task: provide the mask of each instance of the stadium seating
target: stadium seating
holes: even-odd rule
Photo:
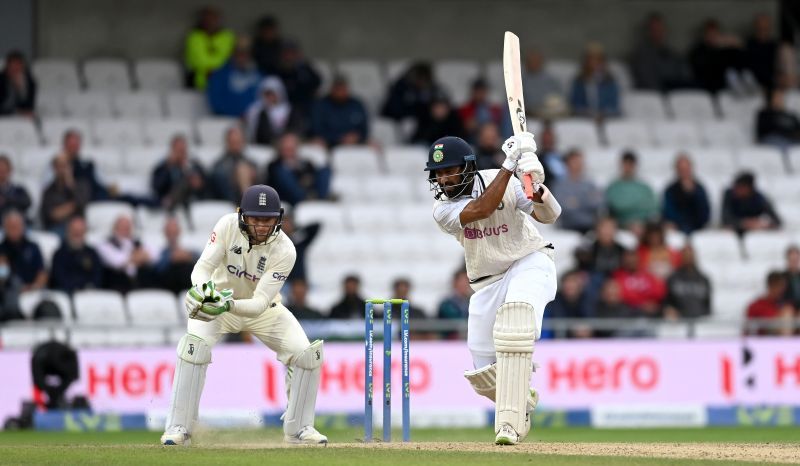
[[[79,291],[74,294],[73,299],[76,321],[82,326],[108,326],[113,325],[120,326],[124,326],[128,323],[128,319],[122,295],[115,291],[103,290],[89,290],[87,291]]]
[[[134,70],[139,89],[160,92],[175,90],[179,90],[183,84],[182,71],[179,65],[175,62],[170,60],[156,59],[143,59],[137,61],[134,66]]]
[[[69,60],[57,59],[40,59],[34,61],[32,68],[32,72],[40,89],[50,91],[76,91],[80,90],[81,86],[77,68],[74,62]]]
[[[95,59],[84,62],[83,71],[88,89],[100,91],[128,91],[132,88],[127,64],[125,61],[117,59]]]

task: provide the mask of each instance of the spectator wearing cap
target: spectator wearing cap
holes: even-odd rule
[[[692,163],[687,154],[681,152],[676,159],[675,164],[676,179],[666,189],[663,196],[662,217],[668,225],[677,229],[688,235],[706,226],[710,218],[710,205],[705,188],[695,177],[692,167]]]
[[[545,59],[540,50],[529,50],[525,57],[525,65],[522,75],[523,96],[524,96],[526,112],[531,116],[543,118],[554,118],[562,115],[567,112],[564,91],[556,78],[545,69]]]
[[[37,92],[37,86],[29,70],[24,56],[21,52],[13,50],[6,55],[4,68],[0,74],[0,116],[33,116]]]
[[[197,23],[187,36],[185,40],[185,64],[188,73],[187,78],[187,84],[199,90],[205,90],[210,75],[225,64],[233,52],[236,40],[235,34],[229,29],[222,27],[221,20],[222,13],[215,7],[205,7],[200,11]]]
[[[262,74],[258,70],[251,56],[249,40],[245,38],[240,38],[232,55],[225,65],[210,75],[206,92],[210,107],[214,114],[238,118],[242,117],[251,105],[258,97],[259,86],[263,78]]]
[[[305,57],[299,44],[294,41],[286,41],[281,51],[277,74],[284,84],[289,101],[302,123],[301,127],[304,132],[309,132],[312,108],[319,89],[322,84],[322,80],[319,74],[312,65]]]
[[[449,100],[443,94],[434,98],[431,103],[427,114],[418,120],[416,128],[412,137],[412,142],[426,145],[430,145],[436,140],[442,137],[449,136],[454,136],[466,138],[467,136],[457,112],[453,108]]]
[[[620,115],[619,89],[615,79],[608,70],[604,49],[599,44],[591,43],[585,48],[581,68],[578,75],[573,79],[569,101],[574,114],[580,116],[586,116],[598,119]]]
[[[631,66],[635,87],[639,89],[666,92],[688,86],[691,81],[691,74],[687,63],[667,42],[667,30],[666,23],[662,15],[658,13],[652,13],[646,19],[643,37],[639,41],[632,55]]]
[[[11,210],[15,210],[25,216],[31,205],[31,199],[26,189],[21,185],[14,183],[12,180],[13,167],[10,158],[4,154],[0,154],[0,218]]]
[[[592,230],[597,221],[603,202],[602,193],[592,181],[585,176],[584,169],[583,153],[578,149],[570,149],[564,159],[566,163],[567,171],[566,176],[556,179],[550,186],[553,193],[565,208],[557,223],[561,228],[576,231],[582,234]]]
[[[331,175],[330,167],[316,167],[310,161],[300,158],[300,139],[295,133],[285,133],[279,140],[276,146],[277,156],[267,167],[266,185],[273,186],[280,196],[281,200],[293,206],[307,199],[327,199],[329,194]]]
[[[272,145],[282,133],[300,130],[301,121],[287,98],[285,89],[280,79],[275,76],[270,76],[263,79],[259,86],[259,98],[251,104],[247,111],[246,120],[248,136],[248,140],[258,145]]]
[[[280,25],[277,19],[274,16],[268,15],[259,19],[253,41],[252,54],[260,72],[265,76],[275,74],[277,71],[281,53],[284,45],[284,42],[281,36]]]
[[[747,171],[736,176],[732,187],[726,190],[723,198],[722,215],[722,225],[741,234],[751,231],[775,229],[781,227],[781,220],[768,198],[755,188],[755,176]]]
[[[361,100],[351,95],[348,81],[342,76],[335,76],[328,95],[315,102],[312,112],[312,133],[316,140],[330,148],[341,145],[350,145],[365,144],[369,138],[368,115],[365,107]]]
[[[609,185],[605,194],[606,204],[610,214],[622,228],[632,228],[636,229],[648,221],[657,218],[659,211],[656,197],[650,186],[637,178],[637,157],[632,151],[626,151],[621,158],[621,172],[620,177]]]
[[[489,87],[487,81],[482,78],[478,78],[472,83],[471,92],[468,102],[459,109],[459,114],[465,130],[470,136],[472,141],[478,130],[483,124],[490,123],[500,126],[502,122],[502,112],[500,106],[489,102]]]
[[[0,246],[0,250],[8,259],[12,273],[20,278],[23,284],[22,292],[44,288],[47,284],[48,276],[44,266],[43,256],[38,245],[26,237],[24,217],[17,211],[9,211],[3,218],[3,228],[5,235],[4,239]]]
[[[85,239],[87,227],[84,218],[75,215],[68,223],[65,237],[60,247],[54,254],[50,282],[52,288],[61,290],[70,294],[80,290],[102,288],[103,267],[97,251],[86,243]]]

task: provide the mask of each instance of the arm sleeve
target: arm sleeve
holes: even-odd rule
[[[542,190],[544,191],[541,197],[542,202],[535,202],[527,198],[519,180],[512,178],[515,183],[515,193],[517,197],[517,207],[522,210],[527,214],[535,214],[538,222],[546,224],[552,224],[557,220],[561,213],[562,209],[555,197],[545,185],[540,185]]]
[[[294,265],[296,258],[296,254],[294,246],[287,248],[286,253],[279,257],[276,261],[261,277],[251,299],[238,299],[234,300],[234,305],[231,312],[235,315],[242,317],[256,317],[268,309],[269,305],[280,291]]]
[[[231,225],[226,220],[225,216],[217,222],[205,247],[200,257],[194,267],[191,276],[191,281],[193,285],[204,283],[211,279],[212,274],[224,258],[227,251],[227,247],[224,243],[224,238]]]
[[[464,227],[460,221],[460,215],[468,203],[473,200],[470,198],[465,198],[455,202],[439,202],[434,206],[433,216],[439,227],[443,231],[449,234],[454,235],[458,234]]]

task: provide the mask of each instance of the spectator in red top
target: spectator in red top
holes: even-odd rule
[[[793,318],[795,311],[791,304],[785,301],[785,293],[787,284],[785,276],[774,270],[767,275],[767,291],[765,295],[759,298],[750,304],[747,309],[747,319],[777,319],[784,320],[785,324],[778,327],[763,328],[758,325],[748,325],[745,334],[772,335],[792,335],[791,319]]]
[[[614,272],[612,276],[619,286],[623,303],[637,310],[643,315],[653,317],[660,315],[661,305],[666,295],[667,290],[664,281],[646,270],[640,267],[639,256],[636,251],[628,250],[623,255],[621,268]]]
[[[665,232],[662,224],[658,223],[651,223],[647,225],[638,249],[640,267],[665,281],[671,274],[676,269],[681,265],[681,256],[679,252],[667,246],[665,239]]]
[[[469,135],[471,140],[475,137],[478,129],[483,125],[487,123],[493,123],[500,126],[502,117],[501,108],[497,105],[489,102],[489,87],[487,82],[482,78],[478,78],[472,84],[470,97],[467,103],[462,106],[459,110],[459,115],[462,121],[464,128]]]

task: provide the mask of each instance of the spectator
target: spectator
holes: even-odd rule
[[[478,130],[475,150],[477,167],[479,170],[500,168],[505,156],[501,148],[502,141],[498,126],[493,123],[484,123]]]
[[[665,317],[671,320],[676,320],[682,318],[696,318],[711,315],[711,307],[712,286],[709,278],[698,269],[693,248],[687,244],[681,252],[681,264],[669,277],[667,281],[667,294],[664,313]]]
[[[689,54],[689,59],[697,85],[711,93],[715,94],[727,87],[729,77],[734,76],[743,64],[741,42],[738,37],[722,33],[719,23],[713,19],[708,19],[704,23],[700,40],[694,45]]]
[[[90,201],[108,200],[109,196],[109,191],[100,181],[96,173],[94,164],[91,160],[87,160],[81,155],[82,143],[82,136],[80,132],[73,129],[68,129],[64,134],[62,141],[62,149],[60,155],[64,155],[72,167],[72,174],[76,180],[86,183],[90,190]]]
[[[557,146],[557,137],[552,122],[548,120],[544,122],[540,132],[537,136],[538,142],[538,147],[537,154],[545,170],[545,184],[550,188],[553,183],[567,175],[567,169],[563,159],[563,155]]]
[[[704,227],[710,219],[710,207],[708,198],[705,188],[695,177],[693,172],[692,163],[687,154],[681,152],[676,159],[675,164],[676,179],[666,188],[663,198],[662,217],[669,226],[677,229],[688,235]]]
[[[595,184],[584,175],[584,162],[583,153],[578,149],[569,150],[565,157],[567,176],[558,179],[550,184],[553,193],[564,208],[557,224],[562,228],[579,232],[583,234],[591,230],[597,222],[602,205],[602,194]]]
[[[322,226],[320,223],[311,223],[298,227],[295,224],[291,209],[286,209],[282,223],[282,230],[292,241],[295,247],[296,257],[294,266],[287,279],[290,282],[297,279],[306,280],[307,276],[306,274],[305,255],[308,248],[313,242],[317,236]]]
[[[328,199],[331,176],[330,167],[316,168],[310,161],[299,158],[299,151],[300,141],[297,135],[293,133],[285,133],[279,140],[277,144],[277,157],[267,166],[266,184],[276,189],[282,201],[293,206],[302,201],[309,199]]]
[[[688,86],[691,80],[688,66],[684,59],[667,43],[667,32],[664,18],[658,13],[654,13],[647,17],[644,36],[634,51],[631,62],[631,67],[636,89],[659,91],[663,93]]]
[[[257,184],[258,175],[256,167],[252,164],[241,162],[236,165],[235,172],[235,189],[236,199],[241,199],[245,191],[250,187]],[[238,201],[234,203],[238,205]]]
[[[479,78],[472,83],[471,92],[468,102],[459,109],[459,115],[466,133],[470,135],[470,141],[474,140],[478,130],[481,126],[487,123],[493,123],[499,126],[501,123],[503,115],[500,106],[489,102],[489,86],[485,79]]]
[[[589,248],[589,265],[590,271],[603,276],[608,276],[622,266],[622,257],[625,251],[624,247],[616,241],[617,226],[616,222],[613,218],[607,217],[599,220],[596,227],[596,238]]]
[[[413,143],[429,145],[439,138],[446,136],[454,136],[465,138],[466,134],[456,111],[452,108],[451,104],[447,98],[442,95],[434,98],[430,106],[428,113],[418,120],[416,129],[412,138]]]
[[[110,237],[99,245],[97,250],[104,267],[104,287],[110,289],[125,293],[138,286],[144,287],[153,285],[154,281],[150,267],[158,255],[144,246],[139,240],[134,238],[132,221],[127,215],[120,215],[114,222],[112,233]]]
[[[621,159],[621,176],[609,185],[605,194],[605,198],[610,214],[622,228],[639,229],[643,223],[658,217],[658,204],[654,193],[650,186],[637,178],[637,157],[632,151],[625,151]]]
[[[574,114],[580,116],[586,116],[598,119],[620,115],[619,89],[615,79],[608,71],[604,49],[599,44],[591,43],[585,49],[580,72],[573,80],[570,95],[570,105]]]
[[[5,65],[0,75],[0,116],[19,116],[32,117],[34,113],[37,90],[37,86],[29,70],[23,54],[16,50],[8,53],[5,58]]]
[[[754,17],[752,34],[747,40],[744,51],[746,65],[759,84],[764,89],[773,89],[776,84],[776,75],[777,69],[779,44],[773,33],[772,21],[769,15],[761,13]]]
[[[333,81],[329,94],[315,102],[312,112],[312,135],[327,146],[365,144],[369,135],[368,116],[364,103],[351,95],[348,83],[344,77],[338,75]]]
[[[599,318],[608,318],[623,319],[635,317],[638,313],[623,301],[621,287],[618,281],[611,279],[606,279],[601,286],[600,296],[595,306],[595,316]],[[593,331],[593,337],[609,337],[614,335],[615,331],[604,328]]]
[[[644,270],[665,281],[681,263],[681,254],[667,246],[665,239],[665,234],[663,226],[659,223],[653,222],[647,225],[642,236],[638,250],[639,258],[639,267]]]
[[[558,291],[554,299],[546,306],[545,315],[546,319],[554,318],[561,319],[576,319],[592,317],[592,310],[590,309],[584,274],[576,270],[571,270],[562,276]],[[590,327],[583,325],[572,325],[567,331],[567,335],[572,338],[590,338],[594,335]],[[559,328],[545,331],[550,336],[559,336]]]
[[[87,245],[85,240],[87,228],[85,220],[78,215],[69,220],[66,231],[66,235],[59,248],[54,255],[52,265],[52,271],[50,279],[50,287],[64,291],[71,294],[77,291],[102,287],[103,269],[100,258],[95,249]]]
[[[773,271],[768,274],[766,282],[767,286],[767,290],[766,294],[757,299],[748,306],[746,314],[747,319],[757,319],[780,320],[784,322],[776,326],[764,326],[758,323],[754,324],[748,324],[746,334],[769,335],[791,335],[792,331],[791,320],[794,316],[795,310],[790,303],[784,301],[787,286],[786,279],[781,273]]]
[[[191,286],[190,277],[195,264],[200,255],[196,252],[185,248],[181,243],[181,226],[175,217],[168,217],[164,223],[163,232],[167,243],[156,257],[153,267],[160,288],[166,289],[175,293],[179,293]]]
[[[206,87],[208,78],[211,73],[223,66],[232,54],[236,40],[235,34],[229,29],[223,28],[221,24],[221,12],[215,7],[205,7],[200,11],[197,24],[186,37],[185,44],[185,63],[187,70],[187,85],[203,91]]]
[[[526,113],[532,117],[543,118],[555,118],[564,115],[567,111],[564,91],[556,78],[545,69],[543,54],[538,50],[530,50],[525,57],[525,68],[522,73],[522,82]]]
[[[318,91],[322,83],[321,77],[311,64],[304,56],[300,47],[296,42],[287,41],[281,52],[279,66],[277,74],[284,84],[288,98],[301,123],[301,127],[306,133],[310,126],[312,107]]]
[[[9,211],[3,218],[3,229],[5,235],[0,247],[0,252],[6,256],[11,268],[11,273],[20,278],[23,284],[22,291],[28,291],[40,289],[46,286],[48,277],[44,264],[42,253],[38,245],[26,237],[24,217],[17,211]]]
[[[637,314],[653,317],[661,316],[661,306],[666,294],[666,287],[664,281],[641,267],[639,261],[639,256],[636,251],[626,250],[622,258],[622,267],[612,274],[613,279],[618,283],[622,301],[626,305],[636,310]]]
[[[52,162],[54,174],[53,180],[43,193],[40,211],[43,226],[47,229],[56,233],[63,237],[68,219],[76,215],[83,215],[85,209],[91,198],[91,188],[85,179],[76,178],[73,174],[74,165],[69,163],[68,159],[64,154],[54,158]]]
[[[722,225],[734,230],[741,235],[749,231],[775,229],[781,227],[781,220],[769,200],[755,188],[755,178],[753,174],[748,172],[738,174],[732,187],[726,190],[723,198],[722,215]]]
[[[24,319],[19,306],[19,295],[21,294],[23,285],[20,279],[12,273],[8,258],[2,250],[0,250],[0,324],[7,321],[13,320]]]
[[[267,15],[261,18],[258,23],[255,36],[253,41],[252,54],[260,72],[264,75],[271,75],[277,73],[280,55],[283,48],[283,41],[281,37],[279,23],[275,17]]]
[[[255,168],[255,163],[245,155],[245,142],[243,133],[240,127],[234,126],[225,131],[225,151],[215,163],[211,172],[212,192],[215,198],[227,200],[238,204],[241,198],[238,192],[238,164],[243,163],[248,164]]]
[[[25,216],[31,205],[31,199],[26,189],[21,185],[12,182],[12,177],[13,167],[9,157],[4,154],[0,154],[0,217],[11,210],[15,210]]]
[[[353,275],[347,275],[343,282],[343,297],[331,310],[329,317],[333,319],[359,319],[364,317],[364,299],[360,293],[360,277]]]
[[[786,269],[783,273],[787,283],[786,293],[784,298],[788,302],[797,310],[800,310],[800,248],[796,245],[791,245],[786,252],[786,259],[787,265]]]
[[[424,311],[413,304],[413,300],[410,298],[411,284],[410,279],[402,277],[395,280],[392,285],[393,293],[393,297],[399,299],[409,300],[409,317],[412,319],[425,319],[427,317]],[[399,319],[401,318],[400,309],[399,305],[393,305],[393,316]]]
[[[258,90],[262,77],[251,57],[249,41],[244,38],[239,39],[231,57],[224,66],[214,72],[208,79],[207,97],[211,108],[214,114],[238,118],[242,117],[251,105],[258,97]]]
[[[295,317],[299,320],[318,320],[324,318],[320,312],[308,306],[306,302],[308,286],[304,279],[296,279],[290,283],[290,308]]]
[[[248,108],[246,117],[248,137],[251,142],[261,145],[269,145],[274,143],[281,134],[292,131],[299,131],[302,123],[286,97],[285,89],[279,77],[270,76],[263,79],[259,85],[260,97]]]
[[[399,121],[408,118],[413,118],[418,127],[421,120],[429,114],[431,105],[436,97],[444,95],[441,86],[435,81],[431,64],[424,62],[418,62],[413,64],[400,78],[391,85],[388,95],[381,112],[382,116]]]
[[[776,73],[776,87],[783,89],[790,89],[798,87],[798,69],[797,52],[790,37],[783,37],[778,50],[778,61]]]
[[[783,151],[787,150],[793,145],[800,144],[800,119],[797,114],[786,108],[784,91],[780,89],[774,89],[767,92],[767,106],[758,112],[756,122],[756,138],[759,144],[772,145]]]
[[[470,286],[469,279],[465,269],[460,269],[453,274],[451,294],[440,303],[437,314],[439,319],[464,319],[468,318],[469,312],[469,299],[473,292]]]
[[[198,161],[189,158],[186,137],[181,134],[174,135],[170,143],[170,149],[165,159],[156,166],[151,177],[151,186],[157,197],[161,206],[169,211],[173,211],[177,207],[188,208],[190,201],[207,198],[207,184],[204,172]]]

